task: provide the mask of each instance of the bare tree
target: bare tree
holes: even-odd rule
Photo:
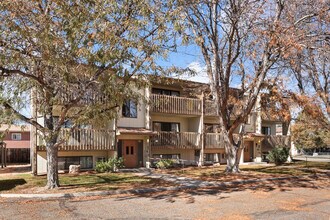
[[[295,32],[299,39],[299,46],[290,52],[290,56],[284,57],[283,61],[287,63],[287,67],[292,74],[294,79],[295,86],[291,88],[287,88],[287,93],[301,106],[304,113],[310,115],[305,117],[311,117],[315,120],[319,121],[319,125],[329,128],[330,124],[330,74],[329,67],[330,34],[329,27],[330,21],[330,17],[329,13],[330,9],[329,4],[325,1],[317,1],[306,0],[302,1],[292,1],[290,5],[291,12],[290,16],[290,20],[295,20],[294,24],[299,31]]]
[[[193,2],[177,1],[179,19],[174,22],[174,26],[182,35],[182,39],[192,39],[200,48],[207,70],[213,97],[216,103],[221,129],[224,136],[227,159],[227,172],[239,172],[239,160],[244,130],[244,124],[255,105],[259,94],[266,80],[276,76],[272,72],[280,58],[290,56],[290,52],[298,47],[298,36],[294,34],[299,28],[305,14],[301,14],[298,18],[291,20],[292,14],[290,3],[282,0],[267,1],[245,0],[241,1],[235,0],[202,0]],[[234,137],[234,131],[241,126],[240,137],[237,142]],[[234,91],[230,88],[234,84],[238,85],[239,90]]]

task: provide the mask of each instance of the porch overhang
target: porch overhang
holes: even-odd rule
[[[258,142],[261,142],[265,137],[265,135],[257,133],[249,133],[245,135],[244,136],[244,140],[254,140]]]
[[[140,128],[118,128],[116,134],[117,135],[125,134],[138,135],[143,135],[150,136],[157,135],[157,132],[149,130],[150,129]]]

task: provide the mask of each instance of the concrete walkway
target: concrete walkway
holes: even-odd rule
[[[301,155],[297,156],[293,156],[294,161],[295,160],[306,161],[306,160],[310,162],[330,162],[330,155],[320,155],[316,156],[304,155]]]

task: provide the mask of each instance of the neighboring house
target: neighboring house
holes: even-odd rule
[[[30,163],[30,126],[28,125],[21,126],[15,125],[2,125],[0,128],[0,133],[4,134],[3,142],[6,143],[7,153],[7,163]]]
[[[184,80],[166,79],[166,83],[152,81],[151,86],[139,91],[149,102],[146,103],[142,101],[136,102],[132,100],[127,100],[120,110],[120,116],[117,120],[109,121],[108,127],[100,129],[94,128],[92,124],[87,128],[74,129],[73,133],[69,135],[69,139],[59,149],[59,170],[67,170],[70,164],[80,164],[82,169],[91,169],[95,167],[96,162],[114,156],[123,157],[126,168],[148,166],[152,160],[161,158],[166,159],[177,159],[185,165],[196,165],[198,161],[206,164],[219,163],[226,163],[222,136],[218,133],[219,119],[215,112],[214,102],[203,95],[202,91],[208,91],[208,85]],[[245,148],[240,159],[241,163],[254,161],[261,162],[262,158],[262,139],[282,135],[277,121],[266,121],[262,119],[259,100],[246,123],[244,141]],[[46,173],[46,152],[40,136],[33,143],[38,173]],[[61,135],[65,135],[69,130],[64,128]]]

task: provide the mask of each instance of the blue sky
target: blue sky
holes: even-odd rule
[[[194,76],[187,75],[183,75],[178,78],[188,80],[206,83],[208,82],[208,78],[206,74],[205,67],[200,51],[199,47],[195,45],[190,45],[188,46],[182,46],[178,47],[177,52],[174,52],[170,53],[166,60],[162,59],[158,60],[158,64],[164,67],[176,66],[177,67],[186,68],[188,67],[194,70],[194,71],[199,74]]]

